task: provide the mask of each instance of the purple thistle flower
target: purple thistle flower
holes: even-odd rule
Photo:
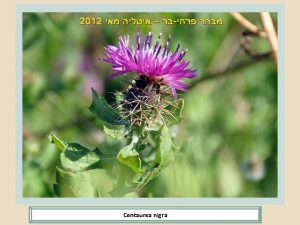
[[[106,52],[104,58],[99,59],[111,64],[114,72],[110,77],[112,78],[121,75],[128,73],[135,73],[139,75],[148,77],[150,81],[161,83],[171,88],[174,99],[176,99],[176,90],[186,91],[186,87],[190,86],[181,79],[185,78],[192,78],[197,75],[197,71],[192,69],[188,68],[190,62],[183,59],[188,49],[179,51],[180,42],[174,52],[169,51],[171,36],[169,35],[166,45],[160,44],[161,32],[159,35],[154,45],[152,45],[152,38],[153,36],[151,32],[147,35],[143,43],[141,43],[141,36],[138,30],[136,37],[136,47],[129,47],[129,35],[122,37],[120,35],[118,46],[109,45],[105,47]]]

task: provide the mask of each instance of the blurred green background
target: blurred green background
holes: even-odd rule
[[[90,148],[100,146],[108,150],[119,148],[123,144],[112,139],[103,134],[96,121],[87,108],[91,102],[91,86],[112,102],[114,90],[123,90],[122,85],[126,84],[126,76],[108,80],[111,70],[109,65],[98,60],[104,53],[103,47],[108,44],[117,44],[118,35],[130,35],[133,45],[138,29],[145,35],[151,30],[155,40],[158,33],[163,32],[162,41],[165,42],[168,34],[172,34],[171,49],[175,49],[179,40],[183,47],[189,49],[185,59],[191,61],[191,68],[197,69],[199,75],[192,82],[193,86],[188,92],[180,94],[185,100],[184,119],[179,125],[172,128],[172,134],[177,145],[182,146],[174,161],[154,180],[138,193],[140,197],[277,197],[277,67],[272,59],[254,61],[241,50],[239,40],[244,29],[227,13],[81,13],[23,13],[23,197],[55,197],[52,186],[55,181],[55,169],[59,162],[59,151],[49,141],[47,137],[50,133],[55,133],[68,142],[77,142]],[[103,22],[108,18],[132,18],[130,17],[155,19],[170,18],[208,18],[223,19],[224,25],[166,25],[162,23],[150,25],[107,25]],[[256,52],[264,52],[270,50],[267,41],[257,38],[250,46]],[[80,17],[102,17],[103,25],[80,25]],[[246,13],[246,17],[257,26],[262,27],[258,13]],[[217,74],[222,75],[212,79],[201,80]],[[277,23],[276,14],[272,14],[273,21]]]

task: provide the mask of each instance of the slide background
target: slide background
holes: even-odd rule
[[[0,94],[1,112],[0,121],[0,132],[1,153],[2,153],[0,165],[1,180],[0,187],[1,219],[4,224],[28,224],[28,205],[16,205],[16,124],[16,65],[16,4],[41,4],[41,1],[12,1],[2,0],[1,5],[0,22],[2,26],[0,47],[1,51],[1,57]],[[298,162],[300,158],[298,135],[299,113],[300,115],[299,99],[297,95],[298,85],[300,80],[297,66],[298,60],[299,38],[299,3],[291,0],[285,1],[261,1],[253,0],[250,4],[260,3],[271,4],[277,3],[285,4],[285,48],[284,52],[285,56],[285,83],[284,87],[285,91],[285,150],[284,148],[285,155],[284,159],[285,171],[284,204],[270,205],[262,205],[263,224],[275,224],[294,223],[300,220],[298,215],[299,209],[298,203],[300,199],[299,189],[300,189],[299,183]],[[95,4],[106,3],[111,5],[120,3],[125,4],[124,0],[114,1],[113,0],[107,1],[92,0],[86,1],[81,0],[65,1],[63,2],[55,0],[51,1],[42,1],[48,4],[86,4],[91,3]],[[214,4],[223,3],[241,4],[241,1],[205,1],[179,0],[175,4],[186,4],[191,3]],[[175,1],[166,0],[164,1],[153,0],[151,1],[143,1],[143,3],[156,4],[170,4]],[[126,4],[141,4],[141,1],[133,0],[127,0]]]

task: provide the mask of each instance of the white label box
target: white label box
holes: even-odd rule
[[[155,223],[181,222],[190,223],[203,223],[207,222],[222,223],[261,223],[261,207],[257,206],[248,206],[234,207],[230,206],[218,207],[210,206],[212,207],[170,207],[168,206],[164,207],[160,206],[134,207],[81,207],[77,206],[71,207],[63,207],[49,206],[45,207],[39,206],[29,207],[29,222],[32,223],[103,223],[111,222],[120,223],[144,223],[142,222]]]

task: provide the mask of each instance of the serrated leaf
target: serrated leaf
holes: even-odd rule
[[[182,113],[184,106],[184,100],[182,99],[178,99],[176,102],[171,105],[167,106],[166,109],[167,110],[170,112],[170,116],[167,122],[168,127],[170,127],[178,123],[182,120]]]
[[[52,185],[55,193],[58,197],[99,197],[98,191],[96,186],[93,184],[89,173],[87,172],[82,172],[76,173],[68,172],[62,169],[57,167],[56,174],[56,184]]]
[[[62,152],[60,157],[61,161],[61,165],[65,170],[73,172],[78,172],[85,171],[90,169],[99,168],[100,158],[100,153],[99,149],[96,148],[96,149],[92,151],[76,143],[72,143],[67,145],[67,148]]]
[[[122,129],[127,123],[127,121],[123,120],[117,111],[110,106],[102,96],[98,95],[98,94],[93,88],[92,91],[92,96],[93,100],[91,105],[89,109],[103,124],[112,129]]]
[[[79,144],[75,143],[66,143],[64,142],[54,135],[50,135],[49,137],[50,141],[56,145],[62,152],[60,156],[61,165],[64,170],[71,172],[79,172],[97,168],[101,167],[100,166],[100,162],[101,158],[103,155],[100,151],[99,149],[90,150]]]
[[[112,138],[119,139],[125,136],[128,132],[129,131],[125,129],[125,127],[122,129],[111,129],[104,125],[103,128],[104,126],[103,132],[104,130],[104,133],[112,137]]]
[[[117,158],[119,162],[129,167],[136,172],[143,172],[141,168],[141,160],[139,156],[139,154],[136,150],[136,145],[138,141],[138,137],[134,137],[131,143],[120,150],[119,154],[118,154]]]

